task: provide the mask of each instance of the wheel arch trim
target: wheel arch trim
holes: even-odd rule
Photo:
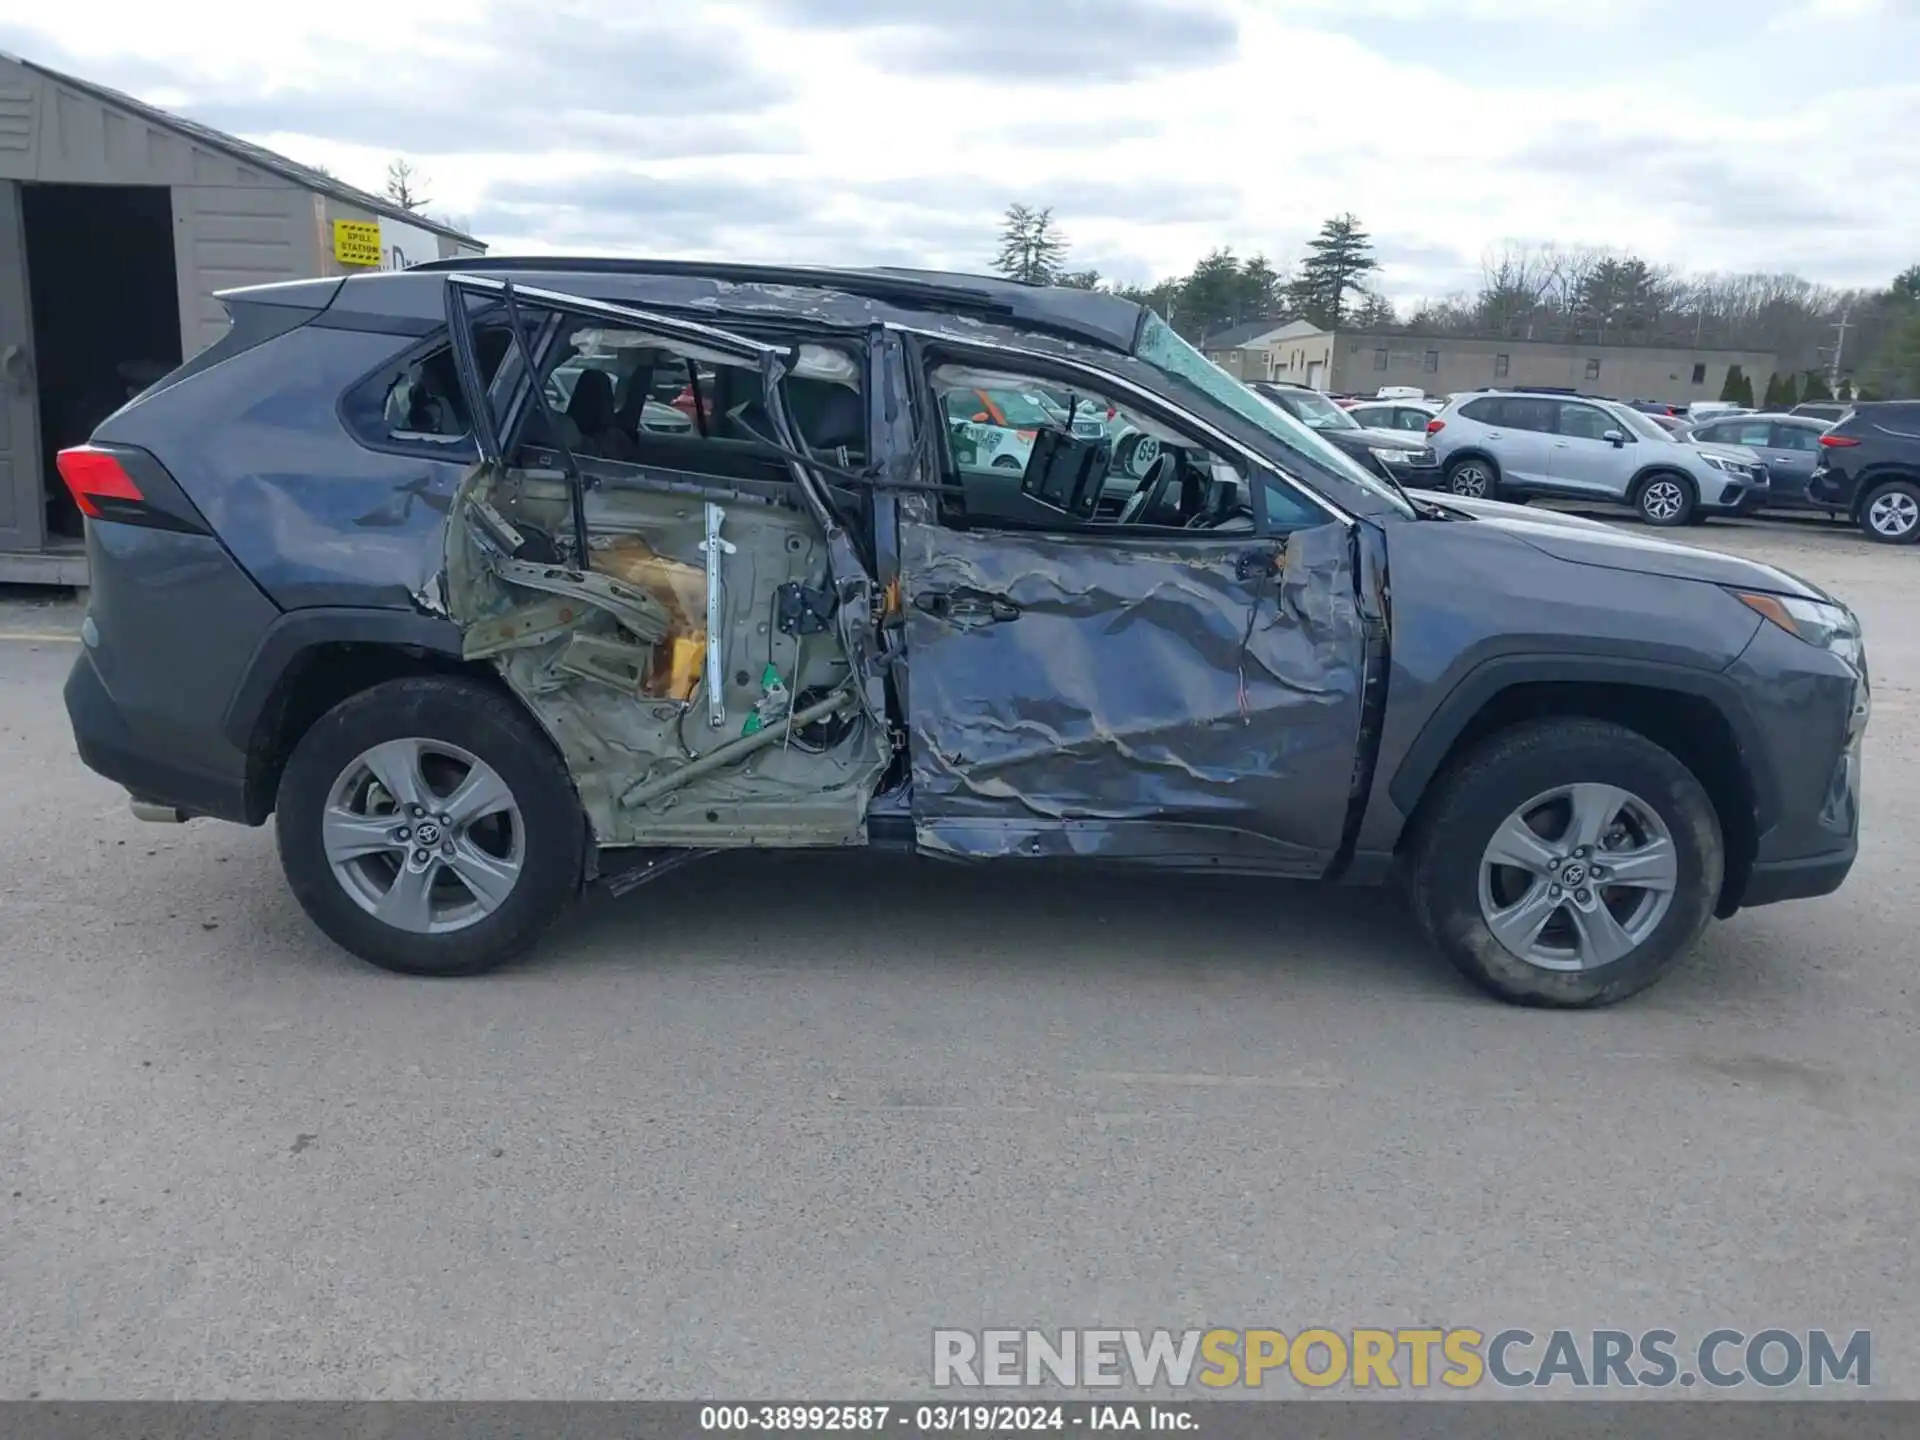
[[[456,659],[461,657],[461,633],[452,621],[436,616],[377,608],[319,607],[287,612],[276,619],[262,634],[222,717],[221,728],[227,739],[244,752],[250,749],[260,720],[280,684],[302,653],[325,645],[345,643],[370,644],[431,651]]]
[[[1521,653],[1487,657],[1462,676],[1430,713],[1388,782],[1388,796],[1403,815],[1411,816],[1432,783],[1453,746],[1477,716],[1503,692],[1525,685],[1545,683],[1581,683],[1668,691],[1706,700],[1726,721],[1743,756],[1754,799],[1756,833],[1765,834],[1778,815],[1778,786],[1765,761],[1759,730],[1736,684],[1723,674],[1639,657],[1540,653]]]

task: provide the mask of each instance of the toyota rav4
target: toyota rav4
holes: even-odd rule
[[[66,701],[82,760],[126,787],[140,815],[274,824],[290,888],[321,931],[374,964],[417,974],[475,973],[519,953],[590,883],[625,891],[698,857],[737,847],[890,847],[961,861],[1085,863],[1374,884],[1400,878],[1431,940],[1478,985],[1517,1003],[1597,1005],[1642,989],[1689,950],[1712,915],[1835,890],[1854,863],[1868,667],[1855,617],[1832,597],[1779,569],[1480,499],[1411,497],[1225,375],[1148,310],[1111,295],[926,273],[550,259],[469,261],[228,292],[229,334],[121,409],[58,464],[88,523],[93,589]],[[1101,427],[1035,422],[1018,466],[997,464],[949,421],[982,393],[1059,395]],[[685,428],[647,425],[646,398],[682,379],[695,396]]]

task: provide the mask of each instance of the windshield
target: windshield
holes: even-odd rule
[[[1148,313],[1135,352],[1138,359],[1179,384],[1191,388],[1265,432],[1287,452],[1293,453],[1390,503],[1398,512],[1410,517],[1417,513],[1407,499],[1380,477],[1372,474],[1300,421],[1254,393],[1210,361],[1178,335],[1158,314]]]
[[[1673,434],[1640,412],[1624,405],[1608,406],[1610,412],[1625,423],[1632,432],[1641,438],[1679,444]]]

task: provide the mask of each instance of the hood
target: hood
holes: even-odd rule
[[[1762,459],[1756,451],[1748,447],[1724,443],[1693,441],[1690,445],[1696,450],[1748,465],[1758,465]]]
[[[1786,571],[1754,561],[1656,537],[1647,532],[1548,509],[1447,495],[1429,498],[1447,509],[1493,526],[1540,551],[1563,561],[1626,572],[1689,580],[1832,602],[1832,596]]]
[[[1429,447],[1427,437],[1418,433],[1399,430],[1361,428],[1353,430],[1321,431],[1315,432],[1323,438],[1351,450],[1361,450],[1373,448],[1389,448],[1416,452]]]

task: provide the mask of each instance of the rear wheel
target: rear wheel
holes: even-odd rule
[[[297,898],[314,922],[341,947],[380,967],[414,975],[462,975],[488,970],[526,949],[578,891],[586,828],[567,771],[546,738],[513,699],[478,683],[449,677],[418,677],[385,683],[345,700],[313,724],[288,761],[278,791],[276,825],[284,871]]]
[[[1672,754],[1625,727],[1581,718],[1523,724],[1489,738],[1448,772],[1423,815],[1410,857],[1413,906],[1432,939],[1454,965],[1484,990],[1513,1003],[1559,1007],[1600,1006],[1624,998],[1657,981],[1694,945],[1709,918],[1724,874],[1724,845],[1714,808],[1696,778]]]
[[[1873,488],[1861,506],[1859,522],[1862,529],[1872,539],[1887,544],[1910,544],[1920,537],[1920,487],[1909,481],[1892,481]]]
[[[1678,474],[1660,473],[1648,477],[1640,483],[1634,498],[1635,508],[1646,523],[1663,528],[1684,526],[1690,523],[1696,511],[1697,499],[1691,480]]]
[[[1476,456],[1468,456],[1453,462],[1446,471],[1446,488],[1450,493],[1470,498],[1498,499],[1498,471],[1492,462]]]

